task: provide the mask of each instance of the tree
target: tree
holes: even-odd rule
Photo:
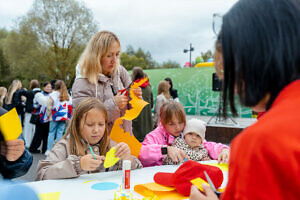
[[[0,85],[8,87],[11,81],[10,78],[10,67],[7,60],[4,55],[3,48],[3,44],[6,39],[8,35],[8,31],[4,29],[0,29]]]
[[[20,40],[26,41],[26,37],[36,38],[37,44],[30,46],[29,50],[32,56],[27,60],[27,64],[37,62],[44,66],[48,79],[61,79],[66,81],[68,76],[70,81],[74,76],[76,62],[84,47],[87,42],[97,29],[97,25],[93,20],[92,12],[82,3],[75,0],[35,0],[31,9],[19,22],[19,28],[15,31],[20,34],[19,36],[19,40],[8,46],[14,45],[19,46],[21,45]],[[23,65],[22,60],[18,59],[15,61],[17,66]],[[28,51],[28,49],[23,49],[22,51]]]
[[[143,68],[144,69],[150,69],[155,67],[155,61],[153,61],[152,57],[150,52],[148,50],[146,53],[140,48],[136,49],[138,50],[136,52],[133,47],[130,44],[128,47],[127,45],[126,51],[122,53],[121,58],[121,63],[127,70],[131,70],[134,66],[138,66]]]
[[[166,62],[162,62],[164,63],[160,66],[158,67],[161,68],[180,68],[180,64],[174,61],[170,60]]]
[[[202,59],[203,57],[204,62],[207,62],[209,58],[212,58],[213,56],[212,51],[210,50],[207,51],[203,53],[202,51],[201,54]]]

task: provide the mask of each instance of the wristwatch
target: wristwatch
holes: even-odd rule
[[[168,151],[167,146],[163,146],[162,145],[161,150],[162,155],[167,155],[168,153]]]

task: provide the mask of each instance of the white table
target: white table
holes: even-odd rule
[[[92,199],[111,200],[114,196],[114,192],[119,189],[107,190],[95,190],[91,188],[92,185],[103,182],[112,182],[121,185],[122,183],[122,171],[114,171],[110,172],[105,172],[93,174],[89,174],[83,175],[77,178],[69,179],[51,180],[39,181],[35,182],[23,183],[31,187],[38,193],[61,192],[59,200],[75,200]],[[131,189],[134,196],[140,198],[141,196],[133,191],[134,185],[146,183],[154,182],[153,178],[156,172],[174,172],[180,166],[172,165],[161,166],[149,167],[140,169],[132,170],[131,173]],[[223,171],[224,179],[223,183],[221,187],[226,186],[227,182],[228,173]],[[217,162],[215,161],[203,161],[202,163],[213,162]]]

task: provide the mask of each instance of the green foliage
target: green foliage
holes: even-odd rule
[[[93,19],[92,12],[86,8],[84,4],[75,0],[35,0],[32,7],[28,13],[19,20],[18,27],[9,34],[3,45],[4,55],[7,59],[11,69],[12,75],[15,79],[17,77],[23,80],[38,79],[44,81],[54,79],[63,79],[70,87],[70,81],[75,77],[75,68],[77,61],[87,42],[90,38],[97,30],[97,26]]]
[[[180,64],[174,61],[169,60],[169,61],[161,63],[163,64],[159,66],[156,68],[180,68]]]
[[[150,69],[155,67],[155,63],[153,60],[151,55],[149,51],[145,52],[140,48],[136,49],[138,50],[136,52],[133,47],[129,45],[126,50],[126,51],[121,54],[121,65],[123,65],[127,70],[131,70],[133,67],[138,66],[144,69]]]
[[[209,58],[212,58],[213,56],[213,54],[211,50],[207,50],[209,51],[203,52],[205,53],[201,52],[201,57],[203,58],[204,62],[207,62]]]

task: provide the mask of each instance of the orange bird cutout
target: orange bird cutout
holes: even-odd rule
[[[110,134],[110,138],[116,142],[118,143],[122,142],[127,143],[130,148],[132,156],[133,155],[137,157],[139,156],[139,153],[141,149],[142,144],[135,138],[135,136],[130,134],[130,132],[126,132],[119,126],[123,124],[123,119],[130,121],[134,119],[139,115],[142,110],[148,103],[141,99],[136,96],[133,90],[134,89],[138,88],[140,86],[148,80],[148,78],[143,79],[137,83],[133,83],[130,88],[131,88],[129,92],[132,99],[128,102],[131,104],[131,109],[127,110],[123,116],[117,119],[116,120],[113,126]]]

